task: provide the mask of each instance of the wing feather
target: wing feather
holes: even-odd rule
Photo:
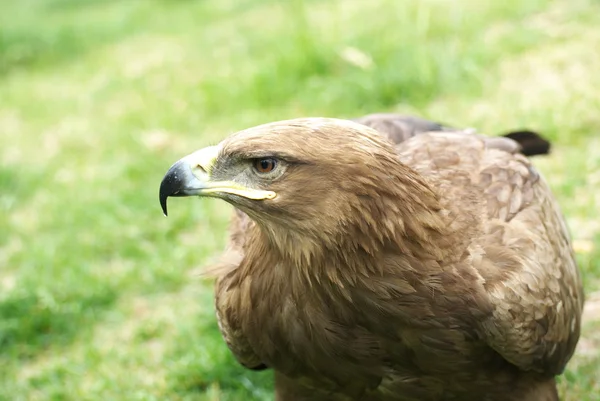
[[[469,248],[473,255],[473,266],[485,280],[484,287],[493,310],[480,324],[479,331],[483,340],[506,360],[522,369],[549,375],[560,374],[573,353],[580,335],[581,317],[584,300],[582,283],[565,220],[545,180],[526,157],[519,153],[519,147],[510,139],[498,137],[491,138],[462,132],[432,132],[417,136],[399,145],[398,149],[402,160],[437,185],[443,194],[449,187],[453,191],[446,201],[455,202],[461,195],[461,188],[475,188],[483,204],[480,232],[472,241]],[[460,182],[459,177],[469,177],[469,182]]]

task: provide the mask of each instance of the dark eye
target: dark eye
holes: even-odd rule
[[[265,174],[265,173],[269,173],[271,172],[276,168],[277,164],[277,160],[273,158],[260,158],[254,160],[253,165],[257,172]]]

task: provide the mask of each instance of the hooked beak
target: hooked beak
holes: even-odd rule
[[[211,172],[217,159],[220,150],[220,146],[211,146],[195,152],[181,159],[172,165],[165,175],[160,185],[159,196],[161,207],[165,216],[167,216],[167,197],[206,196],[221,197],[225,194],[230,194],[256,200],[272,199],[276,196],[275,192],[249,188],[243,186],[233,181],[211,181]]]

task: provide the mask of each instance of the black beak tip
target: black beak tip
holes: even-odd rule
[[[159,199],[162,210],[164,215],[168,217],[167,204],[167,200],[170,194],[165,190],[165,186],[164,184],[165,180],[162,181],[159,193]]]
[[[168,217],[167,206],[167,198],[169,197],[165,196],[163,198],[162,193],[160,197],[160,202],[163,213],[165,217]]]
[[[165,175],[160,185],[159,194],[159,199],[162,210],[165,216],[168,216],[167,207],[167,203],[168,197],[175,197],[190,196],[195,193],[192,189],[188,188],[188,185],[201,185],[191,171],[189,164],[181,160],[172,165]]]
[[[167,205],[167,201],[168,197],[174,195],[180,191],[182,185],[181,162],[177,162],[168,170],[163,179],[160,185],[159,194],[159,199],[162,210],[164,215],[168,217]]]

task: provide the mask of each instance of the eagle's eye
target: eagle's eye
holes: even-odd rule
[[[277,166],[277,160],[273,158],[258,158],[253,161],[253,166],[258,173],[265,174],[272,172]]]

